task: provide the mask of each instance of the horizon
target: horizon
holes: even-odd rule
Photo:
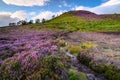
[[[31,20],[40,19],[40,20],[44,18],[47,20],[51,19],[53,14],[54,15],[57,16],[57,15],[61,15],[62,13],[74,10],[85,10],[93,12],[97,14],[113,14],[115,13],[120,14],[120,8],[119,10],[120,4],[120,0],[97,0],[99,1],[93,0],[75,0],[77,1],[71,0],[39,0],[33,1],[35,0],[28,1],[20,0],[22,1],[14,0],[15,1],[9,0],[1,0],[0,3],[0,8],[1,6],[0,13],[0,26],[7,26],[9,23],[14,22],[18,22],[20,20],[26,20],[27,18],[27,21]]]

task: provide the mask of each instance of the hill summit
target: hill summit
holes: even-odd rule
[[[101,18],[103,17],[95,13],[89,11],[83,10],[79,10],[77,11],[69,11],[68,13],[72,14],[76,16],[79,16],[87,18],[97,18],[95,19],[100,18]]]

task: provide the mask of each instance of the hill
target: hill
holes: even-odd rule
[[[45,22],[46,23],[40,24],[36,24],[31,28],[35,28],[39,29],[44,28],[56,29],[63,30],[78,31],[92,31],[103,32],[112,31],[112,32],[116,31],[120,31],[120,14],[112,14],[100,15],[87,11],[80,10],[78,11],[72,11],[66,12],[59,16],[55,18]]]

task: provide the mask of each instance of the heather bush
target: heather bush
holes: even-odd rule
[[[106,71],[105,72],[105,76],[106,76],[108,80],[119,80],[120,78],[120,69],[119,69],[113,65],[108,65]]]
[[[96,72],[102,74],[103,72],[104,74],[107,68],[106,65],[101,63],[102,64],[98,64],[96,65],[95,63],[91,63],[93,64],[90,64],[91,68]]]
[[[44,58],[41,60],[41,67],[42,67],[40,75],[41,75],[41,79],[44,80],[48,80],[46,79],[53,80],[60,80],[67,79],[67,72],[64,65],[60,59],[60,57],[54,56],[50,56],[46,57],[42,57]]]
[[[59,39],[57,39],[59,43],[60,48],[61,47],[65,47],[66,45],[66,44],[65,40]]]
[[[36,80],[34,79],[39,80],[49,80],[47,79],[52,80],[67,80],[68,78],[68,70],[70,67],[70,61],[69,57],[65,56],[62,55],[66,55],[62,53],[58,55],[42,55],[38,60],[40,61],[35,62],[36,59],[34,58],[36,57],[32,58],[29,57],[29,61],[28,62],[27,59],[28,60],[26,56],[26,58],[21,61],[18,58],[18,60],[15,58],[10,58],[6,60],[3,62],[1,67],[0,68],[0,79],[5,79],[14,80],[18,79],[17,80],[25,79],[32,80],[30,79]],[[24,64],[23,64],[25,59],[26,59],[27,62]]]
[[[20,61],[16,61],[12,60],[10,62],[8,58],[7,60],[5,60],[3,64],[2,64],[0,68],[0,74],[1,72],[0,77],[0,79],[6,80],[10,79],[11,80],[22,79],[24,75],[24,73],[21,68],[22,68],[19,62]]]
[[[37,71],[35,71],[32,75],[28,76],[28,79],[39,80],[68,80],[68,70],[70,67],[70,63],[68,62],[69,60],[70,59],[66,57],[68,56],[64,56],[60,54],[61,55],[53,55],[45,56],[41,56],[40,63],[40,65]]]
[[[77,57],[78,61],[82,63],[83,64],[88,65],[86,66],[90,66],[90,63],[93,59],[91,55],[89,55],[89,51],[87,50],[86,50],[79,52],[79,53]]]
[[[119,80],[120,78],[120,69],[119,69],[113,65],[111,64],[109,65],[101,63],[101,64],[92,63],[90,66],[91,66],[91,70],[92,69],[96,72],[100,74],[102,74],[109,80]]]

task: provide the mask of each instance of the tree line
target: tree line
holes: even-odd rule
[[[29,20],[28,22],[25,20],[21,20],[15,23],[16,22],[10,23],[9,22],[9,26],[18,26],[23,25],[32,24],[37,23],[35,24],[40,23],[44,23],[46,20],[43,18],[40,22],[40,19],[36,19],[35,22],[33,20]]]
[[[32,24],[37,23],[35,24],[42,23],[46,22],[46,19],[44,17],[40,22],[40,19],[36,19],[35,22],[33,20],[29,20],[28,22],[25,20],[21,20],[15,23],[16,22],[10,23],[9,22],[9,26],[18,26],[23,25]],[[55,15],[53,15],[52,18],[53,20],[55,17]]]

